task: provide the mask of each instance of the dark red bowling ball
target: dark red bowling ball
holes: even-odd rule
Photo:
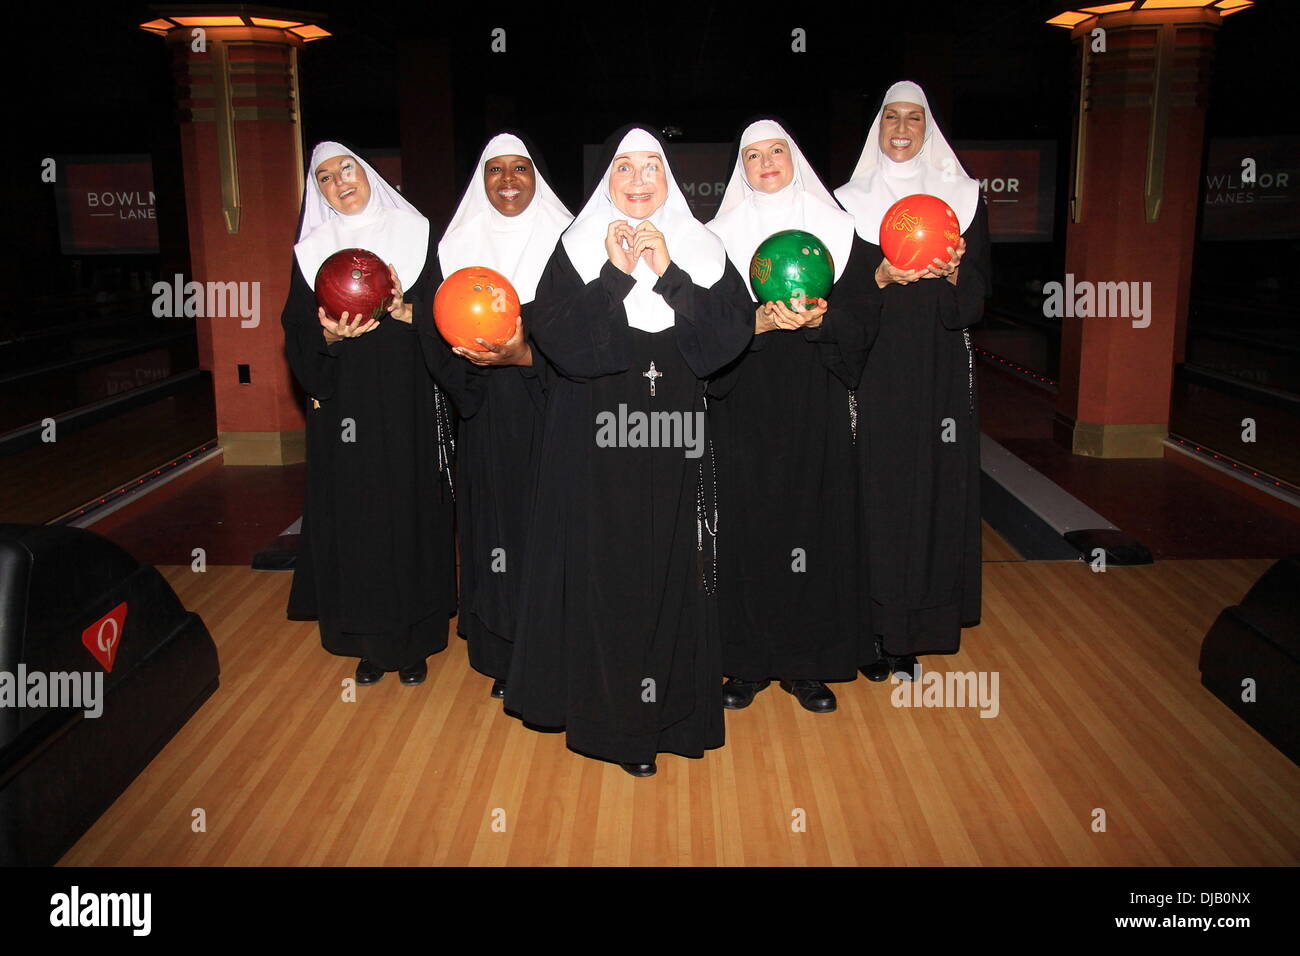
[[[332,320],[339,321],[344,312],[348,312],[348,323],[352,323],[356,315],[363,315],[363,321],[382,319],[391,303],[393,285],[387,266],[380,257],[364,249],[351,248],[338,251],[327,258],[318,269],[315,281],[316,300]]]
[[[885,256],[894,267],[907,271],[923,269],[936,258],[945,263],[950,261],[947,247],[956,248],[961,237],[959,222],[953,210],[940,198],[926,194],[915,194],[903,198],[891,206],[882,219],[880,227],[880,246]]]

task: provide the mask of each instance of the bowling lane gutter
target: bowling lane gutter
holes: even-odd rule
[[[1028,560],[1094,560],[1098,548],[1104,551],[1107,564],[1134,565],[1154,563],[1148,548],[985,434],[980,435],[981,490],[981,515],[987,522]]]

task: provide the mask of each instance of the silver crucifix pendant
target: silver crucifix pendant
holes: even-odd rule
[[[643,377],[649,378],[650,388],[649,393],[652,398],[656,395],[656,379],[662,377],[664,373],[659,372],[652,359],[648,371],[641,373]]]

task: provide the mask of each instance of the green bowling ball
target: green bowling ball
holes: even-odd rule
[[[784,230],[771,235],[761,243],[753,255],[750,265],[750,283],[759,302],[779,301],[791,305],[801,298],[810,301],[817,298],[825,298],[831,290],[834,278],[834,264],[829,251],[823,242],[813,234],[800,230]]]

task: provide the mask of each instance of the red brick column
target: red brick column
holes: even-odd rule
[[[190,18],[175,15],[143,26],[163,34],[173,57],[194,282],[199,283],[203,305],[198,322],[200,365],[213,374],[218,434],[226,464],[288,464],[305,458],[304,421],[285,356],[279,316],[289,289],[292,249],[302,196],[303,156],[299,111],[297,58],[307,36],[325,35],[318,27],[303,22],[216,15]]]
[[[1063,300],[1060,390],[1057,401],[1056,435],[1077,454],[1105,457],[1161,457],[1168,424],[1173,370],[1184,344],[1199,195],[1206,109],[1215,38],[1222,17],[1212,8],[1132,10],[1090,15],[1071,27],[1079,81],[1072,149],[1071,194]],[[1079,299],[1088,288],[1093,294],[1090,317],[1076,314],[1089,305]],[[1104,50],[1098,50],[1097,28],[1104,30]],[[1127,312],[1112,314],[1127,294]]]

